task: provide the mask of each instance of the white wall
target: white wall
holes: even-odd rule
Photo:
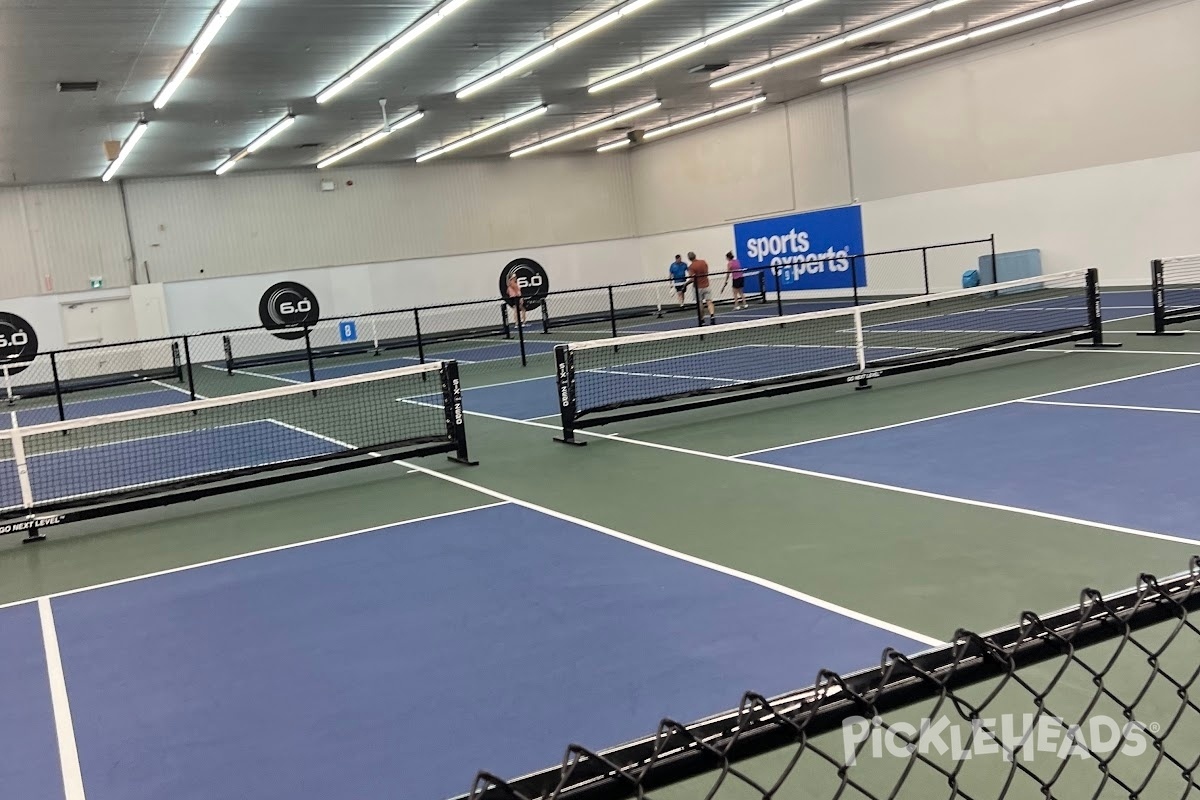
[[[148,262],[152,280],[166,282],[317,267],[386,262],[624,238],[634,235],[634,213],[629,203],[629,175],[627,158],[599,159],[585,155],[530,159],[460,162],[286,172],[130,182],[127,187],[131,228],[139,261]],[[323,178],[336,181],[336,191],[321,192],[318,185]]]
[[[352,315],[360,312],[400,309],[470,300],[499,299],[499,277],[503,268],[516,257],[534,258],[546,270],[553,290],[640,280],[663,273],[665,268],[648,273],[643,268],[637,239],[630,238],[575,245],[524,248],[517,250],[307,270],[296,270],[166,284],[166,304],[173,334],[259,325],[257,306],[262,293],[276,281],[296,281],[310,287],[320,302],[322,316]]]
[[[847,92],[856,194],[864,201],[1020,177],[1061,172],[1200,150],[1200,1],[1134,4],[1028,33],[986,48],[852,84]]]

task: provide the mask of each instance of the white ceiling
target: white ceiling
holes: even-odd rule
[[[878,35],[889,43],[882,48],[845,48],[765,74],[761,85],[746,83],[719,90],[707,88],[712,78],[920,4],[919,0],[827,0],[600,94],[588,94],[588,84],[776,5],[780,0],[659,0],[537,64],[529,74],[508,79],[465,100],[455,100],[454,90],[616,5],[616,0],[473,0],[330,102],[317,106],[313,96],[437,5],[436,0],[243,0],[167,107],[155,112],[152,101],[217,5],[218,0],[0,0],[0,183],[44,183],[98,178],[108,164],[102,142],[126,137],[140,116],[152,124],[119,173],[122,178],[208,173],[291,110],[298,121],[265,148],[240,163],[234,172],[309,166],[380,127],[379,97],[386,97],[391,118],[420,107],[426,118],[340,163],[400,162],[544,102],[550,109],[541,117],[442,158],[495,156],[659,97],[664,106],[634,122],[645,129],[765,92],[770,104],[819,91],[821,73],[1047,4],[1050,0],[973,0]],[[588,150],[621,135],[605,130],[541,152]],[[56,82],[99,80],[97,93],[59,94]],[[1048,18],[1052,22],[1122,1],[1101,0]],[[688,72],[701,63],[728,63],[732,66],[713,75]],[[1041,21],[1011,31],[1027,31]]]

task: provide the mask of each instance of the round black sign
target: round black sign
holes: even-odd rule
[[[30,323],[21,317],[7,312],[0,312],[0,367],[4,368],[9,375],[17,374],[27,368],[38,354],[38,341],[36,333]]]
[[[320,318],[319,302],[311,290],[304,285],[294,282],[281,282],[272,286],[263,293],[259,305],[259,316],[263,326],[277,338],[289,340],[303,338],[304,334],[303,327],[314,325]]]
[[[550,290],[548,274],[539,263],[529,258],[517,258],[506,265],[500,274],[499,285],[501,296],[507,298],[508,294],[507,285],[510,275],[515,275],[522,292],[523,303],[528,311],[539,307]]]

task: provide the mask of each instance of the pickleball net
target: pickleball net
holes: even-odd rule
[[[558,392],[565,441],[573,441],[573,430],[611,422],[845,383],[864,385],[876,378],[1053,344],[1088,339],[1099,346],[1102,339],[1097,271],[1077,270],[944,293],[781,317],[768,317],[701,328],[649,333],[563,344],[556,348]]]
[[[457,362],[448,361],[192,401],[182,392],[176,404],[42,424],[22,425],[28,412],[12,411],[0,419],[0,533],[35,532],[50,525],[173,502],[398,459],[444,453],[469,464]]]
[[[1167,326],[1200,319],[1200,254],[1155,259],[1151,264],[1151,277],[1154,326],[1154,332],[1161,335],[1167,332]]]
[[[822,669],[808,688],[771,698],[747,691],[736,709],[692,724],[664,718],[653,735],[605,750],[570,744],[560,766],[517,778],[479,772],[468,800],[616,800],[620,798],[747,800],[885,800],[1015,800],[1027,798],[1156,800],[1200,795],[1200,625],[1200,561],[1193,557],[1186,572],[1160,580],[1144,573],[1133,588],[1107,595],[1093,589],[1084,590],[1077,605],[1050,614],[1023,613],[1015,625],[982,634],[960,628],[946,645],[913,656],[885,649],[879,666],[844,675]],[[770,658],[769,647],[744,657]]]

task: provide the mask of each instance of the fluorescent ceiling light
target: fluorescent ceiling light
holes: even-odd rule
[[[153,101],[154,109],[160,109],[164,107],[197,63],[202,53],[206,50],[238,4],[240,0],[225,0],[209,18],[197,37],[189,48],[187,53]]]
[[[541,105],[502,121],[482,130],[420,155],[416,159],[416,163],[422,163],[478,141],[545,113],[547,106]]]
[[[611,151],[626,147],[631,143],[628,139],[622,139],[599,146],[596,151],[598,153],[602,153]]]
[[[231,156],[216,169],[215,173],[219,176],[224,174],[234,167],[239,162],[250,154],[258,151],[270,141],[293,124],[295,120],[294,115],[288,115],[273,125],[245,148]]]
[[[583,126],[518,149],[510,153],[510,157],[518,157],[529,154],[565,141],[602,130],[622,121],[636,117],[654,110],[660,108],[662,104],[660,100],[656,100]]]
[[[796,0],[753,16],[640,64],[619,72],[593,84],[587,88],[590,93],[600,92],[705,49],[709,46],[744,34],[822,1],[823,0]]]
[[[746,80],[774,69],[825,53],[848,43],[869,37],[884,30],[904,24],[922,17],[969,1],[970,0],[941,0],[935,3],[926,3],[909,11],[865,25],[859,28],[819,43],[802,48],[758,63],[712,81],[709,85],[711,89],[717,89]],[[812,2],[816,0],[799,0],[800,3]]]
[[[839,82],[848,78],[924,55],[928,53],[978,38],[1040,18],[1059,12],[1065,8],[1066,4],[1052,6],[968,31],[960,34],[900,52],[893,55],[837,71],[821,77],[821,83]],[[1091,0],[1076,0],[1084,3]]]
[[[456,98],[463,99],[499,82],[505,78],[523,73],[534,63],[608,26],[622,18],[629,16],[657,0],[631,0],[588,21],[536,48],[517,59],[477,80],[460,87],[456,92]]]
[[[148,127],[148,123],[143,121],[136,124],[134,129],[121,146],[118,156],[105,171],[102,175],[102,181],[107,182],[115,175],[145,133]]]
[[[395,53],[425,33],[439,22],[471,0],[446,0],[415,23],[390,40],[344,75],[331,84],[316,96],[317,103],[322,104],[329,101],[346,88],[373,70]]]
[[[411,114],[338,152],[320,161],[316,165],[318,169],[323,169],[345,158],[371,146],[381,141],[392,133],[416,122],[424,117],[424,112],[419,110]]]
[[[650,130],[646,131],[643,138],[648,139],[657,138],[730,114],[751,108],[765,101],[765,96],[760,96],[736,103],[691,117]]]
[[[903,25],[932,13],[932,7],[923,7],[910,12],[892,17],[856,30],[848,34],[844,37],[847,42],[851,42],[870,37],[882,31]]]

